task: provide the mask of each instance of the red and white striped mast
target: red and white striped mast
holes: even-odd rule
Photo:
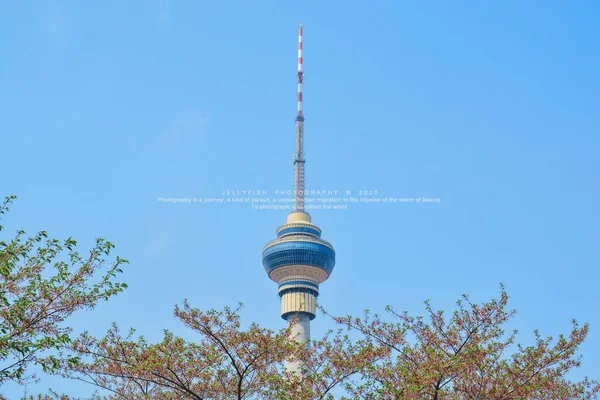
[[[294,185],[295,207],[294,212],[304,212],[305,192],[305,168],[303,131],[304,127],[304,119],[302,107],[303,105],[303,94],[302,90],[303,80],[303,65],[302,42],[302,24],[300,23],[298,31],[298,55],[297,86],[297,106],[296,129],[296,150],[294,164]]]

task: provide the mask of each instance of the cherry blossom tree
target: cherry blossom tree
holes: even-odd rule
[[[503,288],[499,298],[483,304],[474,304],[467,295],[457,302],[457,308],[448,318],[443,311],[435,310],[426,301],[426,317],[414,316],[388,308],[389,318],[367,312],[361,317],[332,317],[342,327],[305,347],[290,338],[290,329],[273,332],[253,324],[242,330],[238,309],[200,311],[187,303],[175,308],[175,317],[198,334],[198,341],[189,342],[166,331],[161,342],[152,344],[130,332],[123,335],[115,325],[104,338],[96,339],[85,333],[73,343],[73,351],[84,361],[63,370],[64,376],[86,381],[106,390],[105,399],[287,399],[304,400],[341,398],[364,399],[497,399],[564,400],[597,398],[600,387],[597,382],[586,379],[576,382],[568,381],[568,373],[580,364],[579,347],[587,335],[588,326],[574,323],[570,333],[555,340],[544,338],[535,331],[532,346],[516,345],[516,331],[505,333],[503,328],[515,312],[507,309],[508,296]],[[303,362],[305,374],[287,374],[284,368],[285,360]]]
[[[314,342],[310,350],[290,338],[291,327],[274,332],[252,324],[246,329],[242,329],[238,309],[226,308],[222,311],[201,311],[184,302],[182,306],[175,308],[175,317],[198,334],[198,341],[189,342],[166,330],[161,342],[150,345],[142,335],[134,339],[134,330],[122,334],[117,326],[113,326],[104,338],[96,339],[85,333],[74,343],[73,350],[85,361],[65,368],[64,375],[90,383],[105,390],[108,394],[106,398],[119,399],[251,399],[265,398],[296,399],[332,398],[329,394],[332,389],[360,370],[358,366],[372,363],[373,359],[360,343],[351,343],[346,335]],[[302,377],[284,372],[284,361],[294,359],[305,360],[309,373]],[[359,357],[365,359],[362,363],[354,360]]]
[[[175,316],[199,335],[198,341],[189,342],[165,330],[163,339],[157,343],[150,343],[142,336],[134,338],[134,330],[123,335],[115,324],[104,337],[98,340],[86,333],[74,342],[73,349],[85,362],[72,365],[64,371],[65,375],[96,385],[110,394],[107,398],[124,399],[195,399],[222,398],[241,399],[259,397],[270,377],[276,374],[276,365],[284,359],[288,345],[283,333],[275,333],[252,324],[248,329],[242,331],[237,309],[226,308],[222,311],[212,310],[205,312],[192,308],[186,302],[175,310]]]
[[[130,332],[124,336],[115,325],[104,338],[96,339],[84,333],[73,345],[74,353],[85,361],[63,370],[65,376],[82,380],[107,390],[106,399],[287,399],[304,400],[341,398],[364,399],[499,399],[563,400],[597,398],[600,387],[597,382],[586,379],[571,383],[567,374],[580,364],[579,347],[587,335],[588,326],[574,323],[570,334],[553,340],[534,333],[532,345],[524,346],[516,344],[516,331],[505,333],[503,328],[515,313],[507,308],[508,297],[503,288],[499,298],[483,304],[474,304],[467,295],[457,302],[457,308],[448,318],[443,311],[435,310],[426,301],[426,317],[414,316],[388,308],[389,318],[367,312],[361,317],[332,317],[342,327],[305,347],[290,338],[290,329],[273,332],[253,324],[242,330],[238,309],[200,311],[185,303],[175,309],[175,316],[198,335],[198,341],[187,341],[166,331],[161,342],[152,344]],[[283,366],[286,361],[303,361],[304,374],[287,374]]]
[[[555,341],[550,337],[543,337],[535,330],[533,344],[528,346],[516,344],[517,330],[507,333],[502,329],[514,314],[514,310],[507,310],[508,296],[503,287],[500,297],[484,304],[474,304],[465,294],[457,303],[457,308],[448,318],[442,310],[435,310],[426,301],[426,318],[398,312],[390,307],[386,308],[392,320],[385,320],[378,315],[365,314],[362,318],[345,317],[334,319],[339,323],[359,332],[380,346],[390,350],[386,358],[368,368],[361,381],[352,385],[349,391],[354,398],[373,399],[527,399],[531,400],[588,399],[596,398],[600,389],[598,383],[587,379],[577,382],[570,382],[567,376],[570,371],[580,365],[579,347],[588,334],[588,325],[579,326],[575,320],[568,336],[560,335]]]

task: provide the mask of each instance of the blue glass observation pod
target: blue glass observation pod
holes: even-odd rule
[[[292,312],[306,312],[313,320],[316,305],[315,300],[319,292],[319,284],[328,279],[335,265],[335,251],[332,245],[321,238],[321,231],[316,225],[312,224],[309,214],[301,212],[294,212],[289,215],[286,224],[277,229],[277,238],[271,241],[264,247],[262,255],[262,262],[265,269],[270,278],[279,284],[279,295],[282,299],[282,316],[285,320]]]

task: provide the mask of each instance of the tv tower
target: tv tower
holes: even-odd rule
[[[277,228],[277,238],[269,242],[263,249],[262,258],[263,265],[270,279],[278,283],[278,293],[281,300],[281,317],[289,323],[294,319],[296,323],[292,333],[298,341],[308,343],[310,339],[310,321],[316,317],[316,299],[319,293],[319,284],[328,279],[335,265],[335,252],[333,246],[321,238],[321,229],[312,223],[310,215],[305,212],[305,173],[304,138],[303,89],[302,23],[298,29],[297,115],[295,120],[296,132],[296,149],[294,161],[294,210],[287,216],[287,223]],[[286,365],[288,371],[299,372],[301,366],[297,361]]]

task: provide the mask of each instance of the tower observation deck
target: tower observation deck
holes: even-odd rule
[[[302,25],[300,24],[298,34],[297,108],[296,125],[296,149],[294,161],[294,211],[288,215],[286,223],[277,229],[277,238],[266,244],[262,254],[262,263],[270,279],[278,283],[278,293],[281,300],[281,317],[289,322],[295,319],[294,332],[296,340],[306,342],[310,341],[310,321],[316,317],[316,300],[319,294],[319,284],[328,279],[335,265],[335,252],[333,246],[321,238],[321,229],[312,223],[310,215],[305,212],[304,200],[305,190],[304,125],[302,86],[303,82]],[[300,364],[287,365],[288,370],[299,370]]]

